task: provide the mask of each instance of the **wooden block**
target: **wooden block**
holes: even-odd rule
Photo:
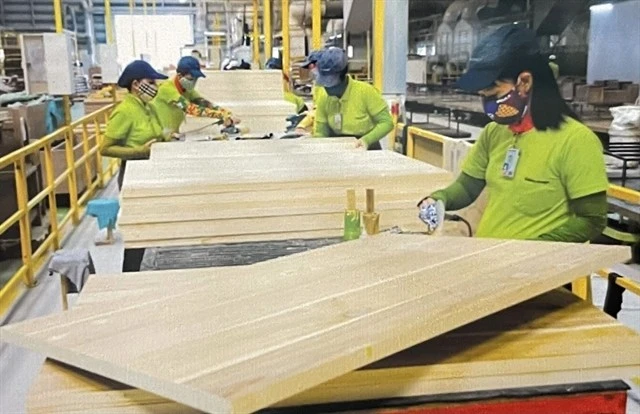
[[[118,308],[106,310],[103,306],[86,307],[1,328],[3,339],[32,349],[59,360],[207,412],[249,412],[271,405],[388,356],[558,287],[594,270],[629,258],[629,250],[623,247],[543,242],[506,241],[483,239],[379,235],[242,268],[209,270],[212,278],[191,288],[175,289],[170,276],[158,276],[156,284],[172,287],[168,297],[149,292],[132,301],[124,297]],[[593,358],[582,359],[585,369],[602,366],[602,360],[613,366],[624,365],[630,357],[610,350]],[[570,370],[575,364],[561,365],[551,358],[546,365],[534,362],[548,370]],[[488,365],[482,363],[462,373],[465,378],[483,375]],[[506,362],[501,377],[524,373]],[[454,366],[444,378],[460,375],[460,367]],[[546,340],[524,349],[550,344]],[[600,338],[603,332],[596,330],[593,337]],[[556,352],[567,354],[565,345]]]
[[[366,207],[365,211],[368,213],[373,213],[375,209],[375,190],[373,189],[366,189]]]

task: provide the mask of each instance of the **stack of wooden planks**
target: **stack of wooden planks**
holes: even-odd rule
[[[482,389],[554,381],[621,378],[640,366],[640,354],[622,351],[639,347],[639,337],[607,318],[598,317],[567,296],[551,296],[527,313],[511,309],[507,319],[495,319],[427,343],[426,348],[440,354],[423,353],[420,366],[378,384],[365,380],[370,371],[350,372],[549,291],[601,267],[627,259],[630,252],[624,247],[403,235],[381,235],[244,267],[163,272],[107,281],[101,297],[65,313],[2,328],[3,339],[37,351],[65,363],[203,411],[245,413],[276,404],[320,402],[335,398],[354,398],[346,394],[362,384],[361,400],[375,391],[408,395],[445,392],[455,386]],[[548,311],[557,313],[536,324],[531,319]],[[568,308],[585,310],[576,321],[569,317]],[[333,379],[305,396],[304,392]],[[502,353],[490,353],[497,347]]]
[[[374,188],[376,195],[376,209],[381,215],[381,230],[397,226],[406,231],[425,231],[425,225],[418,219],[416,203],[427,194],[448,184],[452,178],[448,172],[389,151],[344,150],[344,142],[332,143],[328,138],[326,143],[266,142],[262,144],[253,143],[244,147],[262,148],[258,151],[242,155],[244,148],[236,143],[199,143],[199,149],[210,144],[211,151],[203,150],[201,157],[179,157],[157,159],[155,152],[150,160],[128,163],[121,199],[122,212],[119,223],[127,248],[211,244],[224,242],[274,240],[327,237],[338,237],[342,235],[347,188],[357,189],[358,207],[364,211],[365,188]],[[190,143],[181,146],[191,154],[196,147]],[[176,154],[182,149],[179,143],[172,144]],[[324,152],[314,150],[324,146]]]
[[[296,113],[295,105],[284,100],[282,77],[281,71],[273,70],[260,70],[246,71],[241,70],[237,71],[205,71],[206,78],[199,79],[197,89],[202,95],[216,104],[230,110],[234,116],[241,120],[241,126],[248,129],[252,133],[280,133],[285,131],[287,117]],[[183,130],[188,131],[205,125],[209,120],[189,117]]]
[[[638,337],[630,330],[567,291],[561,289],[550,292],[411,348],[357,371],[349,373],[276,404],[281,407],[363,400],[376,400],[393,398],[527,387],[539,387],[554,384],[569,384],[632,377],[640,370],[638,356],[627,351],[638,348]],[[109,413],[116,411],[121,414],[178,413],[194,413],[199,411],[187,406],[94,374],[48,360],[33,385],[27,400],[27,412],[34,414]],[[109,306],[113,301],[164,288],[156,283],[157,273],[138,273],[133,277],[111,276],[92,277],[84,289],[76,306]],[[195,282],[210,277],[205,270],[181,272],[192,277]]]

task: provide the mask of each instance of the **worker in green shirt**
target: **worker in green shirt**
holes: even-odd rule
[[[444,210],[458,210],[471,205],[485,188],[489,199],[476,232],[477,237],[558,241],[583,243],[597,238],[606,226],[607,216],[607,203],[606,192],[608,184],[602,145],[594,133],[581,123],[562,98],[546,59],[540,54],[534,33],[527,29],[510,25],[501,28],[481,41],[472,54],[470,69],[458,80],[458,86],[466,91],[477,92],[482,96],[484,111],[493,122],[487,125],[464,161],[461,174],[449,187],[431,194],[418,204],[425,211],[431,204],[444,205]]]
[[[179,60],[176,71],[177,75],[173,78],[161,84],[157,95],[152,103],[161,121],[163,127],[169,134],[177,134],[187,115],[217,119],[226,127],[230,126],[240,121],[232,118],[231,112],[212,103],[199,95],[195,88],[198,79],[206,77],[201,70],[199,61],[191,56],[185,56]]]
[[[318,85],[315,81],[318,71],[317,66],[317,62],[322,53],[323,50],[316,50],[311,52],[304,62],[302,63],[301,67],[310,71],[313,80],[312,95],[313,108],[307,112],[306,117],[300,121],[296,128],[295,132],[304,135],[306,135],[313,130],[313,126],[315,121],[315,111],[316,103],[321,96],[326,93],[324,88]]]
[[[386,102],[375,88],[367,83],[355,80],[348,76],[348,60],[345,51],[339,48],[332,47],[323,51],[317,62],[318,75],[315,82],[327,92],[317,98],[314,131],[315,137],[355,136],[357,139],[356,146],[371,150],[382,149],[379,141],[387,135],[393,128],[393,122]]]
[[[118,87],[127,88],[129,92],[118,106],[114,109],[109,118],[100,151],[103,156],[118,158],[122,159],[118,179],[118,184],[121,189],[127,160],[144,159],[149,157],[151,143],[160,140],[166,140],[170,137],[164,134],[156,113],[149,103],[157,94],[156,80],[167,79],[167,76],[157,72],[146,61],[138,60],[129,64],[122,73],[118,81]]]

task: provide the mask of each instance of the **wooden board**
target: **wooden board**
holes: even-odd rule
[[[284,94],[282,76],[282,72],[278,70],[238,70],[236,71],[204,71],[206,78],[199,79],[197,89],[201,94],[215,102],[246,101],[284,101]]]
[[[154,151],[151,161],[128,162],[122,193],[120,227],[127,247],[177,246],[221,242],[280,240],[304,237],[342,237],[347,188],[356,188],[359,209],[364,210],[365,188],[373,188],[376,193],[376,211],[381,214],[381,230],[399,226],[405,231],[424,232],[427,228],[417,217],[416,203],[427,194],[448,185],[453,178],[450,173],[392,152],[355,150],[327,139],[327,143],[309,140],[317,143],[281,142],[255,142],[244,146],[233,143],[214,143],[184,144],[186,156],[171,157],[170,148],[177,148],[173,153],[178,154],[181,143],[158,145],[158,149],[166,155],[157,159]],[[467,235],[466,226],[458,223],[446,226],[448,234]],[[254,148],[241,155],[237,149]],[[322,148],[322,151],[307,151],[308,148]],[[203,157],[191,157],[195,150]]]
[[[560,288],[392,356],[362,370],[349,373],[281,402],[279,406],[301,405],[334,402],[377,399],[551,385],[630,378],[640,370],[640,354],[627,351],[640,347],[638,335],[565,290]],[[33,385],[27,399],[27,411],[32,414],[113,413],[115,409],[121,414],[154,413],[193,413],[197,410],[128,386],[48,360]],[[154,289],[159,293],[169,291],[168,286],[158,286],[153,279],[158,275],[151,273],[139,273],[136,277],[106,276],[91,277],[77,304],[112,306],[114,299]],[[187,282],[198,283],[198,275],[191,270],[188,276],[179,280],[176,288],[183,288]]]
[[[178,158],[212,158],[236,156],[246,156],[266,154],[279,154],[284,156],[301,153],[336,152],[344,150],[356,150],[354,138],[301,138],[297,139],[240,141],[189,142],[178,142],[156,143],[151,148],[151,160],[165,159],[172,160]]]
[[[241,120],[240,126],[252,133],[284,133],[287,124],[286,116],[263,114],[248,116],[238,116]],[[221,127],[218,125],[211,125],[215,120],[210,118],[196,117],[187,117],[185,122],[181,127],[180,131],[188,136],[192,134],[192,131],[197,130],[202,135],[210,135],[212,136],[219,135]]]
[[[137,161],[128,163],[122,193],[123,198],[196,194],[211,194],[232,191],[237,192],[259,190],[282,189],[298,189],[320,184],[336,184],[357,186],[402,182],[406,180],[428,180],[451,176],[443,170],[389,151],[338,151],[334,153],[296,154],[293,158],[270,154],[248,156],[243,158],[235,157],[228,159],[221,158],[215,161],[204,159],[174,160],[170,162],[158,163],[151,161]]]
[[[114,311],[97,305],[5,327],[1,329],[3,339],[42,353],[50,357],[204,411],[213,412],[248,412],[266,407],[376,361],[562,285],[599,268],[628,259],[630,250],[623,247],[479,239],[385,235],[341,244],[246,267],[226,270],[211,269],[211,278],[192,288],[176,289],[163,298],[153,293],[120,304]],[[171,276],[158,276],[157,284],[171,286]]]

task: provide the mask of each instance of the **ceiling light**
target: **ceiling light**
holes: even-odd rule
[[[613,9],[613,4],[611,3],[605,3],[601,4],[598,4],[590,6],[590,11],[595,12],[602,12],[609,11]]]

